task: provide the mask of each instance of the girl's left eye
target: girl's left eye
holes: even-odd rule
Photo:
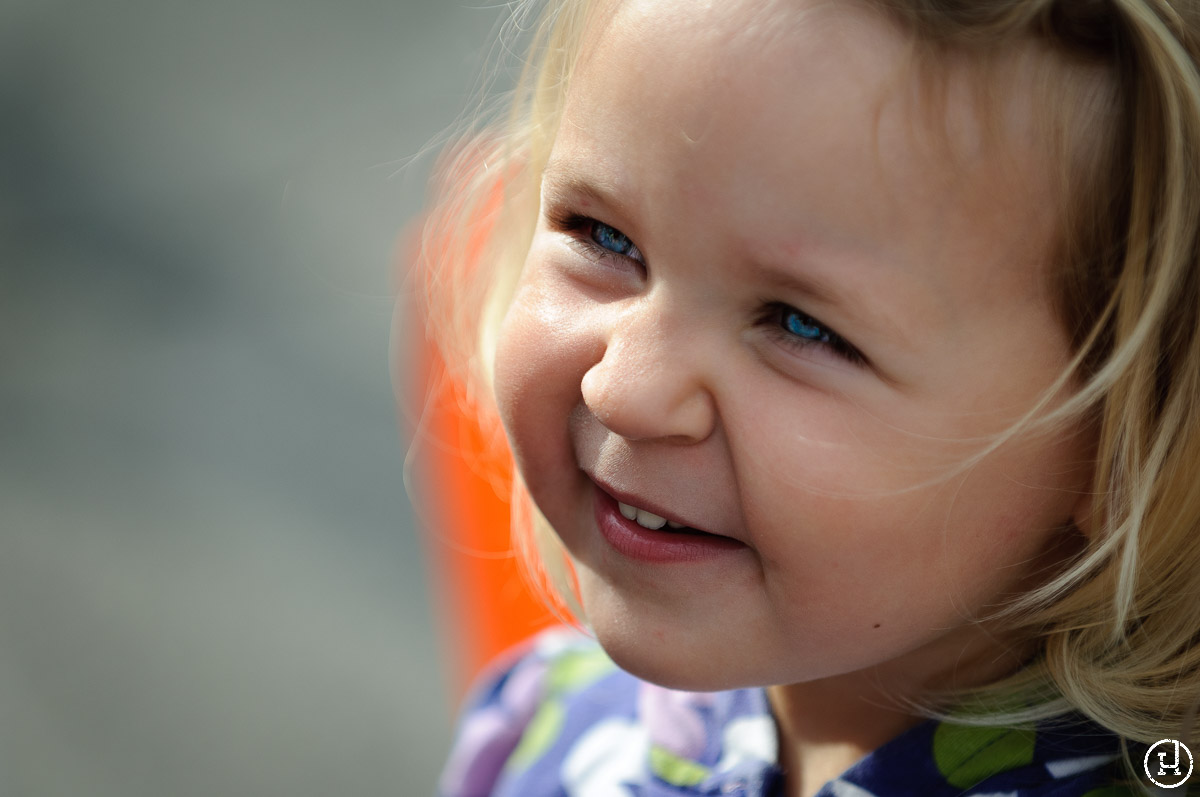
[[[769,303],[767,307],[767,322],[782,343],[799,351],[815,345],[827,348],[836,355],[852,363],[858,364],[865,362],[864,356],[853,346],[822,322],[794,307],[781,303]]]

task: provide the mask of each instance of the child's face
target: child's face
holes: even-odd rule
[[[630,0],[601,22],[575,75],[543,185],[543,214],[503,331],[497,361],[497,397],[527,487],[573,556],[588,620],[611,655],[628,670],[666,685],[702,689],[809,681],[883,664],[876,674],[908,685],[946,685],[946,673],[990,678],[999,643],[965,619],[1020,588],[1056,557],[1088,484],[1090,441],[1075,429],[1013,440],[964,473],[953,469],[1024,413],[1064,367],[1070,351],[1046,288],[1055,206],[1047,180],[1054,167],[1033,144],[1031,112],[1018,101],[1029,61],[1017,61],[997,88],[999,140],[982,137],[966,64],[950,65],[945,114],[919,109],[901,35],[854,4],[733,2],[701,5]],[[613,495],[723,539],[646,531],[620,516]]]

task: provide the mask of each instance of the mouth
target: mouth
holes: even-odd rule
[[[647,508],[628,501],[645,501],[623,493],[611,494],[607,488],[595,484],[594,514],[601,534],[614,550],[632,559],[659,564],[693,562],[725,556],[747,548],[745,544],[732,538],[708,532],[687,524],[658,507]]]
[[[635,521],[641,526],[650,530],[658,530],[666,527],[673,531],[698,532],[699,530],[674,521],[668,520],[664,517],[641,508],[618,501],[618,510],[626,519]]]
[[[619,512],[626,519],[637,523],[644,528],[655,531],[666,528],[671,531],[679,531],[685,533],[711,533],[689,523],[669,510],[647,500],[614,488],[593,478],[597,488],[615,501]]]

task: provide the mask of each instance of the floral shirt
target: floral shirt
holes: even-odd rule
[[[640,681],[616,667],[595,642],[574,631],[556,630],[541,634],[518,657],[511,656],[477,688],[461,720],[458,735],[440,783],[440,797],[741,797],[783,795],[783,776],[777,762],[777,730],[763,689],[748,689],[711,693],[682,692]],[[1121,797],[1134,793],[1114,784],[1118,773],[1118,738],[1084,721],[1027,731],[954,725],[930,720],[913,727],[857,762],[839,777],[825,784],[816,797]]]

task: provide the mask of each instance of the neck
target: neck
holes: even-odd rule
[[[768,687],[767,694],[777,725],[779,736],[779,763],[784,772],[787,797],[813,797],[826,782],[839,776],[860,759],[924,720],[904,707],[903,698],[916,699],[944,690],[954,691],[993,682],[1021,665],[1025,656],[1019,647],[1010,647],[993,638],[973,638],[952,647],[945,644],[868,669],[803,683]]]
[[[920,722],[921,718],[907,714],[887,704],[883,695],[872,696],[849,676],[803,684],[769,687],[767,693],[779,730],[780,754],[779,763],[784,772],[787,797],[810,797],[818,792],[825,783],[841,774],[861,758]]]

